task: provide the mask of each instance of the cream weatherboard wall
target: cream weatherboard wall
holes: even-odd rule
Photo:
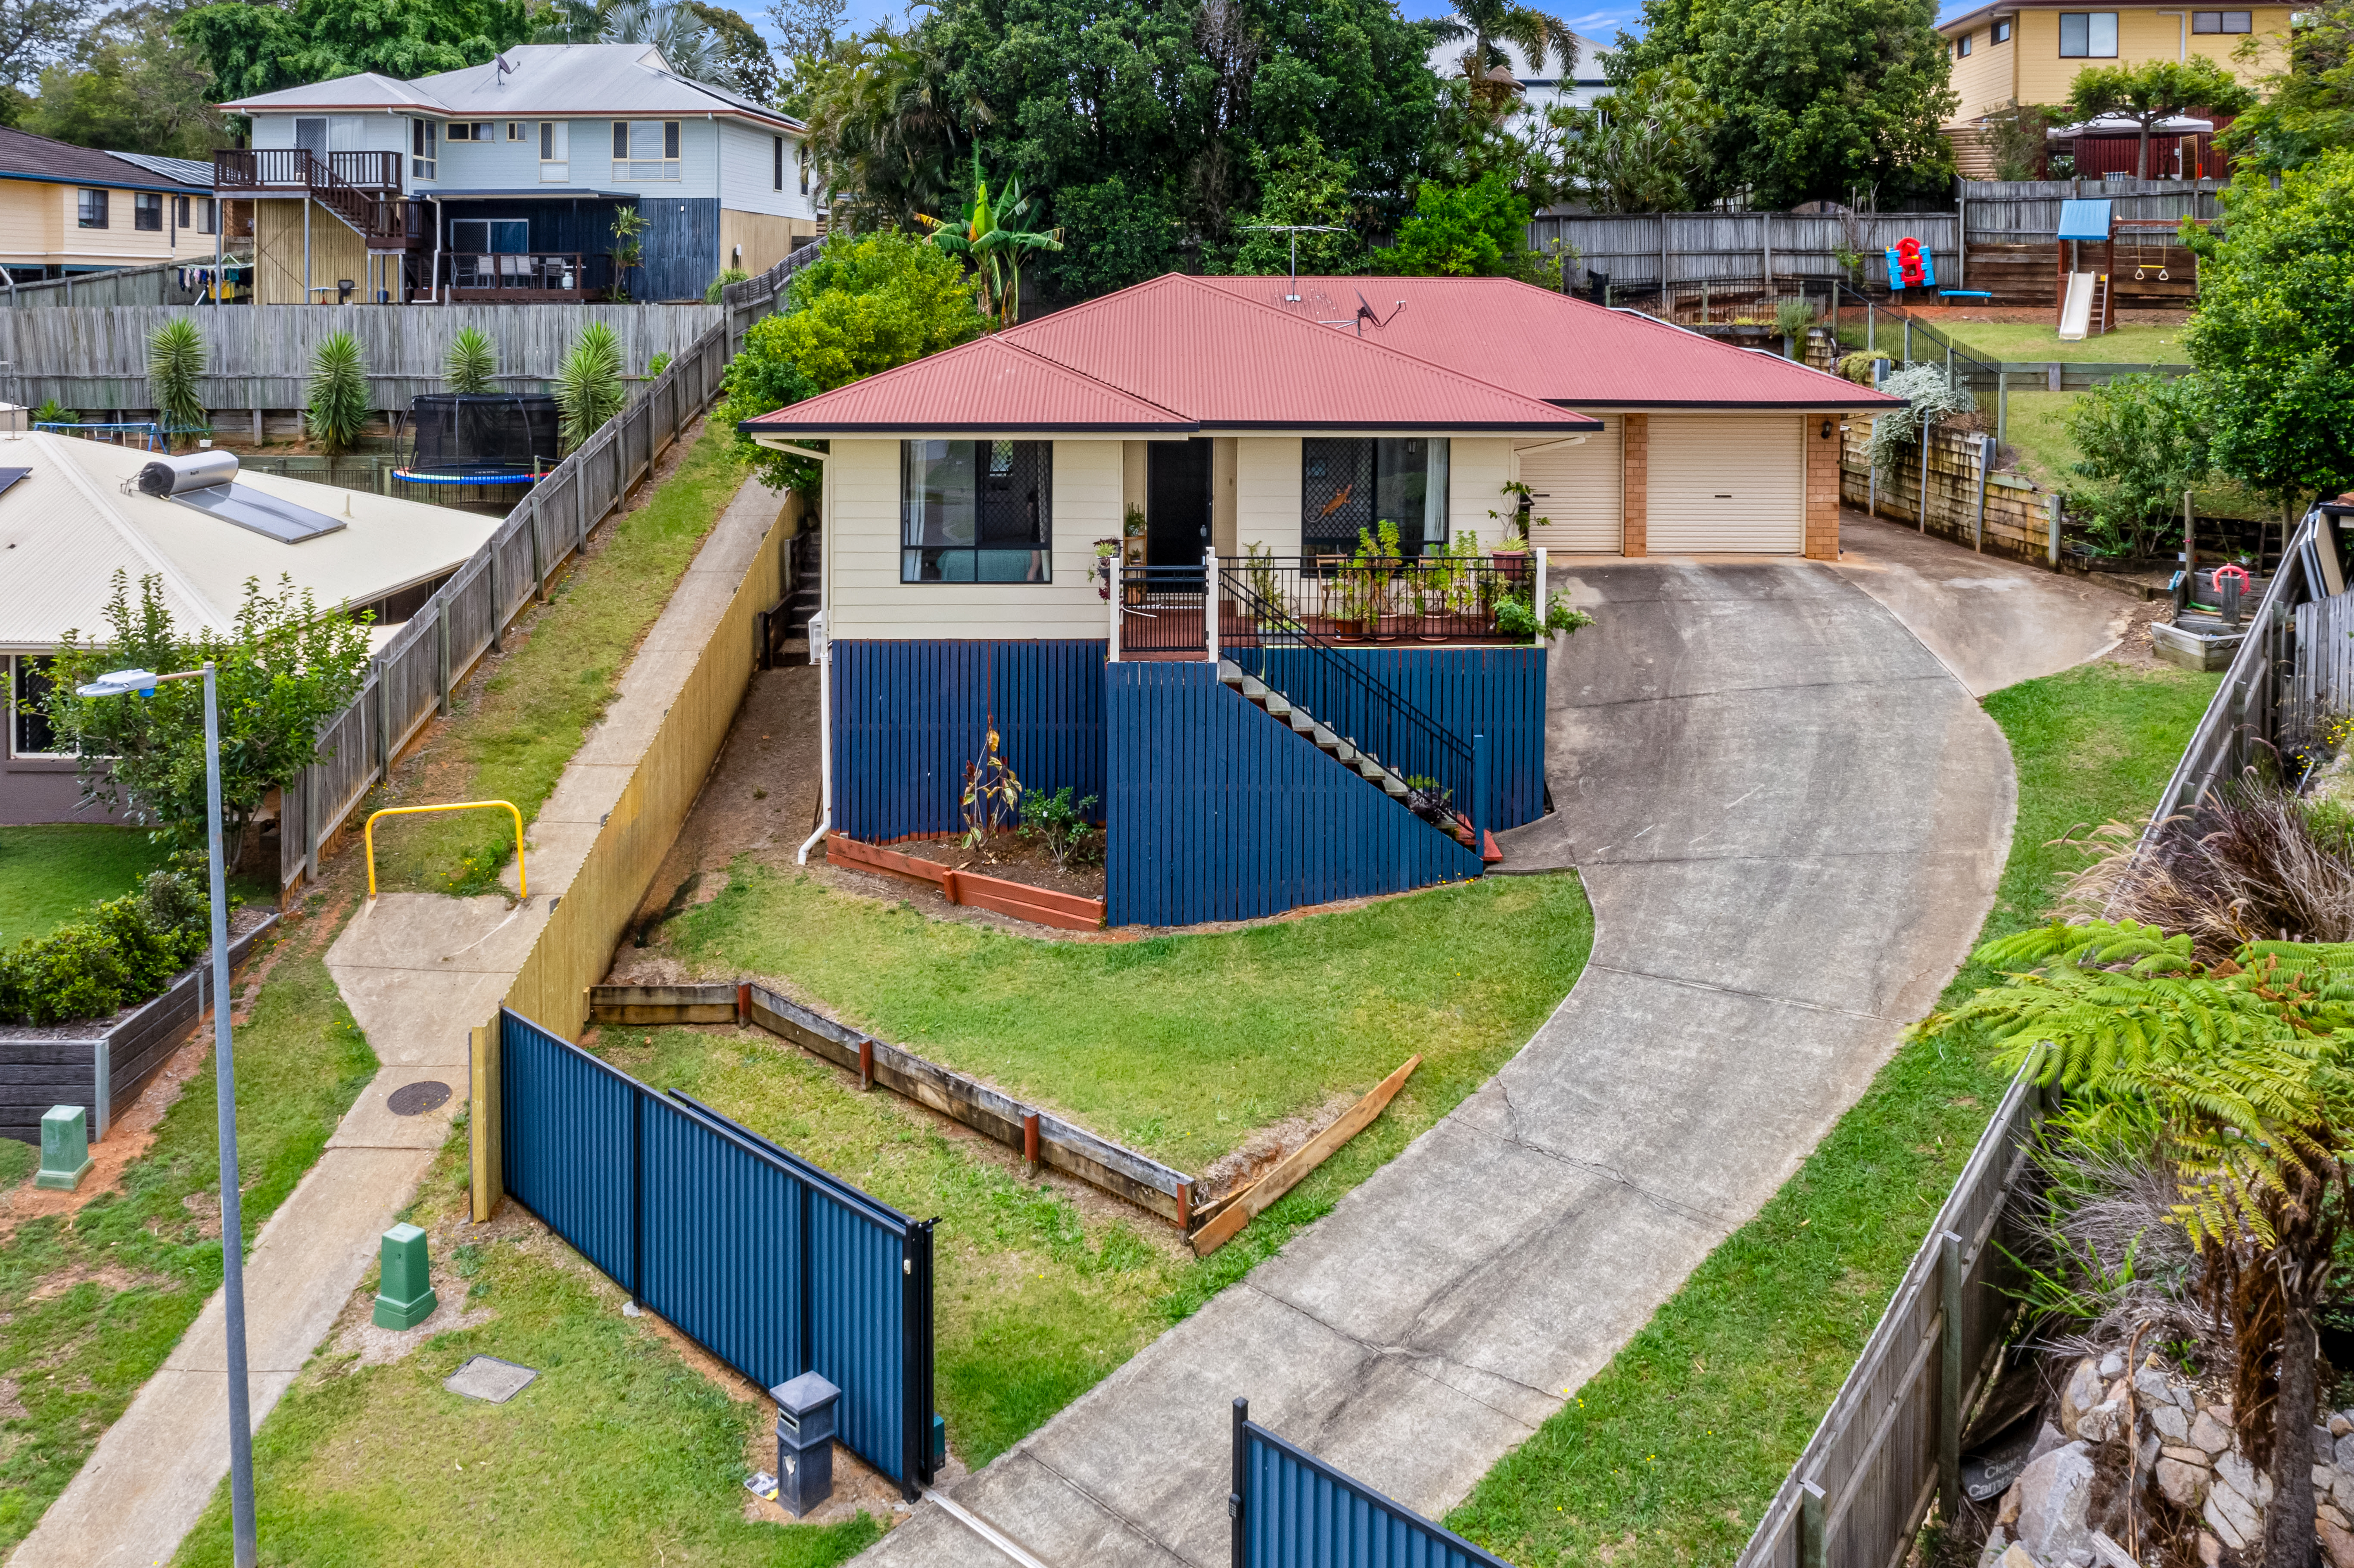
[[[1654,413],[1649,418],[1648,493],[1648,553],[1653,556],[1705,553],[1801,554],[1805,540],[1804,418],[1795,413],[1723,415]]]
[[[1235,438],[1235,533],[1238,547],[1257,544],[1278,556],[1296,556],[1300,553],[1300,527],[1302,440],[1298,437],[1245,437]]]
[[[1575,553],[1617,555],[1622,549],[1623,417],[1600,415],[1606,429],[1575,443],[1561,439],[1516,443],[1514,458],[1518,480],[1531,490],[1532,517],[1550,519],[1550,526],[1531,525],[1531,545]]]
[[[843,639],[917,637],[943,640],[1015,640],[1106,637],[1108,613],[1096,588],[1093,540],[1118,535],[1121,513],[1122,443],[1115,440],[1068,440],[1053,443],[1052,582],[968,584],[900,582],[901,443],[896,440],[835,440],[828,464],[828,518],[823,533],[828,557],[827,612],[829,635]]]

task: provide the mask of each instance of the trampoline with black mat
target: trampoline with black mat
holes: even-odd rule
[[[411,449],[407,461],[394,471],[394,477],[410,485],[493,489],[528,486],[556,466],[560,455],[559,414],[556,399],[544,394],[420,394],[411,400]]]

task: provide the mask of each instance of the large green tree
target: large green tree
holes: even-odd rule
[[[213,148],[224,144],[222,119],[207,96],[212,81],[207,65],[172,29],[169,14],[158,6],[141,6],[113,15],[106,26],[84,36],[69,59],[48,67],[41,75],[39,94],[22,122],[25,130],[77,144],[116,151],[208,160]]]
[[[2235,114],[2253,102],[2254,95],[2225,69],[2203,56],[2176,61],[2154,59],[2137,65],[2094,66],[2081,69],[2072,82],[2069,109],[2083,121],[2112,115],[2133,120],[2139,129],[2136,177],[2148,178],[2148,149],[2152,125],[2195,107],[2221,114]]]
[[[2187,344],[2212,432],[2211,455],[2217,467],[2276,497],[2336,494],[2354,485],[2354,149],[2338,147],[2284,175],[2277,189],[2261,176],[2244,175],[2223,192],[2221,232],[2192,232],[2187,240],[2200,255],[2200,309],[2190,318]]]
[[[1375,270],[1393,275],[1504,276],[1551,283],[1551,265],[1526,246],[1526,228],[1532,213],[1529,202],[1511,189],[1500,173],[1490,173],[1471,185],[1450,186],[1427,182],[1418,190],[1415,213],[1400,226],[1395,245],[1374,254]]]
[[[1946,41],[1935,31],[1935,0],[1644,0],[1642,36],[1624,34],[1606,70],[1621,89],[1647,71],[1667,69],[1686,75],[1723,114],[1711,138],[1712,158],[1693,194],[1702,199],[1744,191],[1756,207],[1776,208],[1812,199],[1848,199],[1860,189],[1874,190],[1880,206],[1949,197],[1954,170],[1949,147],[1937,128],[1957,105]]]
[[[2264,98],[2216,135],[2216,144],[2232,154],[2237,170],[2266,176],[2304,164],[2329,147],[2354,145],[2354,0],[2322,0],[2293,16],[2285,68],[2266,79]],[[2261,58],[2254,37],[2242,45],[2244,58]]]
[[[1347,160],[1329,153],[1320,138],[1312,132],[1286,146],[1261,152],[1257,174],[1259,196],[1257,209],[1241,217],[1235,228],[1242,243],[1220,270],[1241,275],[1268,275],[1288,272],[1296,263],[1301,274],[1346,276],[1364,270],[1366,249],[1363,223],[1351,190],[1354,171]],[[1294,226],[1318,226],[1305,232],[1288,232]]]
[[[1620,213],[1690,210],[1694,206],[1693,183],[1710,164],[1710,136],[1723,115],[1691,79],[1664,67],[1640,72],[1585,109],[1564,105],[1551,111],[1551,118],[1562,132],[1563,183],[1596,211]]]
[[[217,101],[369,71],[404,79],[483,63],[504,48],[532,36],[525,0],[296,0],[285,6],[239,0],[221,0],[182,15],[175,28],[212,71]]]

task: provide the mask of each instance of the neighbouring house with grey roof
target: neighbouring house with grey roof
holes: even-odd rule
[[[647,300],[696,299],[725,268],[758,273],[822,231],[822,200],[804,151],[804,126],[788,114],[673,71],[657,48],[643,44],[518,45],[485,65],[403,81],[366,72],[221,104],[251,122],[250,146],[217,152],[211,175],[237,234],[253,233],[257,302]],[[648,220],[635,264],[616,268],[614,217],[630,207]]]
[[[17,284],[80,273],[175,261],[209,261],[216,249],[212,171],[202,163],[89,149],[11,128],[0,128],[0,268]]]

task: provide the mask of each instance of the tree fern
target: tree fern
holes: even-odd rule
[[[207,428],[207,415],[198,396],[198,380],[206,374],[206,344],[194,321],[186,315],[171,319],[150,334],[148,341],[148,374],[154,404],[168,432],[189,432]]]
[[[444,381],[451,392],[462,395],[484,395],[495,391],[496,346],[489,336],[474,326],[466,326],[455,335],[445,360]]]
[[[622,355],[616,333],[605,323],[590,323],[559,366],[552,390],[560,410],[560,433],[566,450],[577,450],[623,408],[625,395],[621,378]]]
[[[311,436],[330,455],[338,455],[356,446],[369,415],[369,400],[364,355],[355,336],[341,330],[323,339],[316,352],[308,392],[307,424]]]

